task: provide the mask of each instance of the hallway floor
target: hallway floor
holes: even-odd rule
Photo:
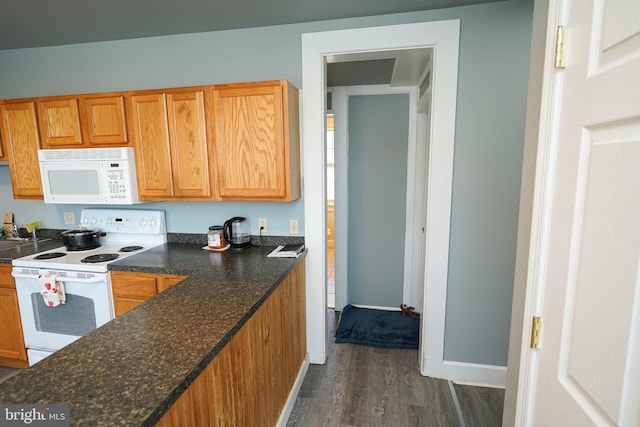
[[[417,350],[394,350],[347,344],[335,344],[333,338],[340,314],[330,309],[327,314],[329,339],[327,364],[321,365],[310,365],[287,425],[303,427],[328,426],[344,427],[351,426],[434,426],[489,427],[501,425],[504,390],[489,388],[458,385],[448,381],[424,377],[419,372]]]

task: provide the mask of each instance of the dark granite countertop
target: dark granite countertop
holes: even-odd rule
[[[108,265],[111,270],[189,275],[187,279],[125,313],[0,385],[0,403],[65,403],[70,405],[70,421],[72,426],[126,426],[153,425],[218,353],[301,259],[267,258],[267,253],[274,247],[254,247],[241,251],[210,252],[195,244],[169,243]]]

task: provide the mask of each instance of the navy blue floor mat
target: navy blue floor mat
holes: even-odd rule
[[[390,311],[356,307],[348,304],[343,309],[335,336],[335,343],[347,343],[364,345],[376,347],[400,349],[417,349],[419,342],[419,334],[420,320],[405,315],[400,311]]]

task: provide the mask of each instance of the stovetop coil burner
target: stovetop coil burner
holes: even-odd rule
[[[74,248],[71,248],[67,247],[67,249],[68,251],[79,252],[91,250],[102,247],[100,246],[102,245],[94,245],[90,246]]]
[[[79,262],[86,263],[97,263],[110,261],[114,260],[120,256],[117,254],[113,254],[107,253],[105,254],[100,254],[92,255],[84,258]]]
[[[119,249],[119,252],[132,252],[142,249],[144,248],[142,246],[134,245],[131,246],[126,246]]]
[[[34,260],[45,260],[59,258],[67,255],[65,254],[67,253],[59,252],[52,252],[48,253],[45,253],[34,257]]]

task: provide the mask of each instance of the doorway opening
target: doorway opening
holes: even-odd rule
[[[327,306],[340,311],[348,304],[398,310],[401,302],[415,307],[421,305],[419,288],[424,266],[414,260],[421,260],[424,247],[423,239],[405,241],[405,236],[421,235],[424,213],[406,214],[424,208],[419,201],[423,199],[424,185],[417,190],[421,195],[408,194],[406,190],[416,188],[412,181],[424,181],[425,150],[417,149],[417,137],[428,139],[427,131],[417,133],[417,126],[428,126],[426,120],[418,124],[417,116],[420,93],[426,98],[430,98],[432,47],[414,48],[330,55],[326,56],[326,119],[325,124],[327,256]]]
[[[434,88],[431,113],[433,126],[430,132],[431,145],[427,163],[427,179],[419,184],[429,189],[426,220],[424,224],[424,234],[416,236],[414,243],[425,245],[426,249],[423,259],[425,270],[424,278],[419,285],[424,294],[422,330],[429,330],[429,334],[421,338],[420,362],[422,374],[442,377],[444,337],[445,303],[446,292],[454,142],[459,36],[460,20],[453,20],[302,34],[302,68],[304,93],[302,119],[304,163],[305,223],[305,240],[310,248],[320,248],[316,251],[310,250],[305,260],[307,297],[307,345],[310,363],[325,363],[327,354],[326,327],[327,240],[326,203],[326,157],[324,140],[326,129],[326,62],[330,55],[430,47],[434,48]],[[341,290],[337,282],[336,298]],[[341,209],[338,200],[335,209]],[[340,273],[336,264],[336,277]]]

